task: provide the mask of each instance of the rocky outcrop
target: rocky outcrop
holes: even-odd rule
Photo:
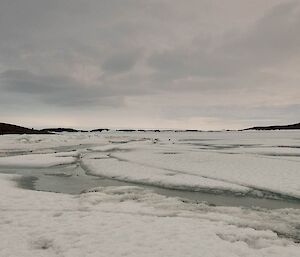
[[[36,130],[32,128],[32,129],[15,125],[11,124],[4,123],[0,123],[0,135],[9,134],[52,134],[46,131]]]
[[[253,127],[245,129],[243,130],[287,130],[300,129],[300,123],[295,123],[297,124],[286,125],[282,125],[268,126],[264,126],[258,127],[260,126],[254,127]]]

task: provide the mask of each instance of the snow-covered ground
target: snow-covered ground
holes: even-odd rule
[[[12,156],[1,157],[0,160],[0,166],[3,167],[13,167],[24,168],[28,167],[32,168],[36,167],[40,168],[45,168],[53,166],[67,164],[71,164],[75,162],[75,156],[78,154],[75,152],[67,152],[65,153],[60,153],[38,154],[31,154]]]
[[[248,132],[182,133],[169,132],[151,133],[136,132],[130,133],[118,132],[65,134],[53,135],[12,135],[0,137],[0,170],[10,169],[46,171],[52,167],[73,165],[82,167],[87,173],[130,182],[135,182],[137,186],[115,186],[91,188],[84,193],[73,195],[27,190],[19,187],[16,181],[21,175],[0,174],[0,256],[163,256],[218,256],[222,257],[247,256],[300,256],[300,209],[282,209],[272,210],[253,208],[210,206],[205,203],[198,203],[173,197],[167,197],[154,193],[142,185],[149,185],[183,190],[211,192],[216,194],[249,195],[262,198],[267,197],[300,200],[300,131],[267,131],[263,132],[247,131]]]

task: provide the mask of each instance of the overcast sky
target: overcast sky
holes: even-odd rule
[[[105,0],[0,0],[0,121],[33,127],[64,126],[86,128],[102,127],[171,128],[203,129],[240,128],[256,125],[281,124],[300,122],[300,1],[278,0]]]

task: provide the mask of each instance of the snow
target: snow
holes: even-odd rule
[[[300,198],[300,186],[299,188],[300,176],[299,161],[294,161],[277,158],[270,158],[259,155],[233,154],[223,154],[218,152],[214,152],[202,150],[195,152],[190,152],[186,151],[178,154],[159,154],[152,150],[138,151],[122,152],[114,153],[110,156],[123,160],[120,164],[120,172],[125,172],[124,168],[126,162],[133,163],[140,166],[149,167],[149,166],[166,170],[173,172],[179,176],[194,176],[195,179],[204,177],[216,182],[215,183],[214,187],[219,188],[218,182],[228,183],[232,183],[233,185],[268,191],[289,196]],[[97,173],[97,165],[91,165]],[[173,177],[169,177],[170,181]]]
[[[13,156],[1,157],[0,160],[0,167],[7,167],[28,168],[26,167],[35,168],[44,168],[58,165],[69,164],[74,163],[76,159],[76,152],[73,152],[69,153],[65,153],[43,154],[32,154]]]
[[[236,194],[271,195],[300,198],[300,175],[299,168],[300,146],[300,131],[253,131],[249,132],[182,133],[168,132],[155,133],[149,132],[136,132],[74,133],[54,135],[14,135],[2,136],[0,140],[0,167],[37,167],[44,168],[52,166],[74,163],[80,158],[80,163],[92,174],[128,181],[158,186],[196,191],[230,191]]]
[[[15,180],[21,177],[16,175],[0,174],[0,257],[62,256],[67,257],[110,256],[151,257],[161,256],[242,257],[298,257],[300,252],[299,242],[300,236],[300,209],[281,209],[271,210],[255,208],[229,207],[215,207],[174,197],[165,197],[143,187],[143,184],[197,191],[205,190],[217,193],[228,192],[244,195],[262,193],[261,197],[266,197],[265,192],[277,193],[283,196],[300,198],[300,171],[299,167],[300,131],[189,133],[163,132],[159,133],[122,133],[118,132],[62,134],[58,135],[12,135],[0,137],[0,169],[11,168],[25,169],[38,168],[46,169],[58,165],[82,166],[87,172],[120,180],[136,182],[137,186],[100,187],[92,188],[85,193],[74,195],[27,190],[20,188]]]
[[[117,256],[202,256],[206,257],[215,256],[265,256],[296,257],[299,253],[300,247],[289,239],[281,238],[269,228],[277,229],[283,234],[299,220],[300,214],[299,210],[271,211],[245,210],[238,208],[211,207],[204,205],[196,205],[182,202],[175,198],[166,198],[138,187],[119,187],[97,188],[88,193],[75,196],[43,192],[32,191],[16,188],[12,182],[7,180],[12,177],[1,175],[0,180],[0,227],[0,256]],[[285,219],[281,218],[284,211]]]
[[[210,190],[210,189],[222,191],[229,191],[239,193],[245,193],[249,192],[249,188],[230,183],[210,179],[204,177],[186,174],[182,174],[172,171],[158,168],[141,165],[134,163],[123,161],[107,156],[103,157],[94,154],[88,155],[83,160],[83,164],[86,170],[93,174],[130,182],[137,182],[142,184],[160,186],[160,187],[181,189],[195,191],[199,191],[202,189]]]

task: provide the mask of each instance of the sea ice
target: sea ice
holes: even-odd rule
[[[184,199],[162,196],[140,186],[99,187],[90,189],[85,193],[74,195],[35,191],[18,188],[15,180],[20,176],[0,174],[0,256],[10,257],[43,256],[87,256],[140,256],[154,256],[249,257],[298,257],[300,252],[299,242],[300,209],[282,209],[272,210],[235,207],[213,207],[201,202],[197,204]],[[249,194],[255,189],[300,198],[300,174],[299,163],[300,131],[250,132],[229,132],[209,133],[141,132],[124,133],[118,132],[65,134],[55,135],[9,135],[0,137],[0,167],[21,168],[46,168],[57,165],[80,165],[89,172],[107,177],[164,187],[172,187],[187,190],[197,190],[206,189],[216,192],[230,191],[234,193]]]
[[[299,221],[300,214],[299,210],[279,210],[275,211],[255,210],[244,210],[240,208],[222,207],[210,207],[204,204],[197,204],[185,203],[175,198],[166,198],[139,187],[120,187],[96,188],[87,193],[76,196],[33,191],[16,188],[13,182],[7,180],[13,176],[0,175],[0,256],[14,257],[53,256],[88,256],[140,256],[168,256],[179,257],[183,256],[224,257],[243,256],[292,257],[298,257],[300,248],[289,237],[293,238],[295,227]]]

